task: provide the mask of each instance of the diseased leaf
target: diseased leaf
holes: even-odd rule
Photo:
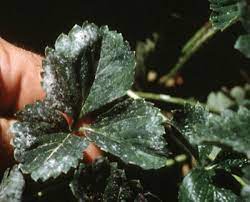
[[[20,166],[22,171],[25,173],[31,173],[31,177],[36,181],[40,178],[43,182],[51,177],[56,178],[62,173],[67,173],[72,167],[76,168],[80,159],[82,159],[82,153],[84,149],[88,146],[88,142],[86,140],[68,133],[53,133],[55,134],[50,134],[37,137],[36,142],[36,148],[25,151],[23,161]]]
[[[206,170],[201,168],[197,168],[193,170],[184,178],[184,179],[180,187],[179,196],[179,201],[182,202],[202,202],[206,201],[217,202],[217,201],[224,202],[229,202],[240,201],[240,197],[238,196],[230,190],[221,187],[215,186],[217,185],[213,182],[213,178],[215,174],[213,170]]]
[[[225,110],[226,109],[238,109],[239,106],[243,106],[247,108],[249,108],[250,106],[250,88],[249,84],[244,85],[246,86],[236,86],[231,89],[228,89],[224,87],[221,91],[215,92],[211,92],[208,96],[207,100],[207,104],[208,108],[212,110],[217,112],[221,112]]]
[[[159,110],[143,100],[136,100],[129,99],[117,104],[111,109],[97,118],[96,123],[90,126],[85,126],[81,129],[86,132],[88,140],[95,142],[103,150],[121,158],[124,162],[134,164],[140,166],[145,169],[156,169],[165,166],[167,158],[166,159],[165,142],[163,137],[164,131],[162,124],[164,120]]]
[[[248,158],[250,155],[250,137],[249,139],[250,129],[249,125],[250,121],[250,110],[241,107],[237,112],[227,110],[222,113],[221,116],[210,113],[201,106],[199,105],[194,107],[190,106],[186,106],[184,110],[184,117],[180,120],[174,120],[173,124],[186,138],[190,143],[196,145],[204,143],[208,143],[218,145],[223,145],[231,147],[236,151],[247,154]]]
[[[214,27],[223,31],[225,29],[231,25],[235,22],[239,20],[240,14],[238,3],[241,1],[239,0],[209,0],[210,2],[210,8],[212,11],[212,15],[211,13],[210,19]]]
[[[215,110],[219,112],[224,111],[224,110],[229,108],[235,104],[231,99],[222,92],[216,92],[218,93],[213,92],[211,93],[210,93],[207,99],[207,104],[209,108],[210,109],[211,109]]]
[[[46,48],[42,76],[42,86],[46,93],[46,98],[31,105],[27,105],[24,109],[17,113],[16,117],[19,121],[10,128],[14,136],[12,143],[15,148],[15,159],[21,163],[21,168],[24,173],[30,173],[34,180],[45,180],[58,177],[62,173],[67,173],[72,167],[77,168],[83,152],[90,142],[94,142],[104,150],[117,156],[127,163],[132,163],[145,168],[157,168],[165,166],[166,160],[164,135],[163,119],[158,109],[143,101],[129,101],[118,103],[133,83],[135,63],[135,57],[128,44],[119,33],[109,30],[106,26],[99,28],[95,24],[84,23],[82,27],[75,25],[68,35],[61,34],[55,42],[55,48]],[[94,111],[95,116],[104,111],[109,112],[98,116],[98,120],[93,120],[94,124],[90,123],[85,124],[84,120]],[[78,137],[74,134],[81,134],[79,130],[81,124],[87,128],[83,132],[89,133],[89,137]],[[116,103],[112,109],[107,110]]]
[[[101,28],[102,42],[100,56],[93,84],[90,90],[90,92],[83,106],[82,111],[82,115],[95,110],[115,100],[116,99],[126,95],[127,90],[129,90],[134,81],[135,57],[129,46],[127,42],[124,42],[122,35],[114,31],[109,31],[107,26]]]
[[[62,34],[59,36],[55,43],[55,49],[47,48],[45,52],[46,59],[43,62],[44,73],[43,71],[43,80],[42,84],[44,89],[46,93],[46,101],[50,104],[52,108],[68,114],[71,116],[74,116],[78,109],[80,104],[84,98],[80,95],[84,89],[89,88],[89,86],[84,86],[81,84],[85,84],[87,77],[83,74],[88,71],[88,65],[83,65],[85,61],[87,64],[87,57],[86,55],[88,51],[95,51],[95,47],[94,44],[98,42],[99,38],[99,31],[97,26],[93,24],[84,23],[82,27],[75,25],[71,30],[68,35]],[[81,73],[81,76],[78,75]]]
[[[18,169],[16,165],[11,169],[12,170],[8,169],[6,170],[0,186],[0,201],[3,202],[20,202],[22,201],[22,197],[25,185],[25,181],[23,176],[21,172]]]
[[[50,133],[53,133],[59,131],[63,132],[64,131],[51,124],[44,122],[33,122],[35,123],[29,122],[24,122],[26,121],[22,122],[18,122],[13,124],[10,129],[15,136],[15,137],[12,141],[12,145],[15,147],[14,154],[15,159],[19,161],[19,162],[23,161],[24,156],[26,150],[33,146],[37,141],[37,137]]]

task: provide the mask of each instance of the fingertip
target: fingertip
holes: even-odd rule
[[[8,119],[0,118],[0,154],[1,152],[0,159],[0,170],[3,170],[12,165],[14,161],[13,154],[13,148],[11,144],[11,141],[13,137],[9,130],[10,126],[16,121],[12,119]]]

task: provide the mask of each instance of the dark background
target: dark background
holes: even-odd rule
[[[208,20],[210,13],[208,0],[165,0],[143,1],[110,1],[88,0],[55,1],[49,0],[41,1],[9,1],[1,2],[0,11],[0,36],[18,45],[42,54],[46,45],[52,46],[57,36],[62,32],[67,33],[74,24],[81,24],[85,19],[98,25],[108,25],[112,28],[121,32],[130,43],[134,50],[136,41],[151,37],[153,32],[159,33],[160,39],[156,50],[150,60],[150,66],[155,68],[162,73],[166,73],[176,63],[182,45]],[[167,89],[156,86],[150,89],[156,91],[163,93],[170,93],[178,96],[187,97],[194,96],[201,100],[205,99],[208,93],[212,90],[219,90],[222,85],[231,87],[237,84],[243,84],[245,81],[240,72],[242,70],[247,72],[249,63],[239,52],[233,49],[234,42],[239,34],[244,33],[244,31],[240,24],[236,24],[224,33],[219,33],[207,44],[186,64],[181,73],[184,78],[185,82],[183,86],[173,89]]]

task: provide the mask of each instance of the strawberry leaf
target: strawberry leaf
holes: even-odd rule
[[[67,173],[72,167],[76,168],[80,159],[82,159],[82,151],[87,148],[88,142],[81,138],[73,135],[69,133],[56,133],[54,134],[45,135],[37,137],[36,143],[37,147],[33,149],[28,150],[24,153],[24,157],[23,162],[20,166],[23,173],[31,173],[31,177],[36,181],[40,178],[43,182],[51,177],[57,178],[61,173]]]
[[[167,158],[166,159],[165,142],[163,137],[164,131],[162,124],[164,120],[159,110],[143,100],[136,100],[128,99],[119,103],[107,112],[98,117],[96,123],[89,126],[85,126],[80,129],[87,133],[88,140],[95,142],[103,150],[121,158],[124,162],[138,165],[145,169],[156,169],[165,166]]]
[[[104,150],[120,158],[127,163],[132,163],[147,169],[165,167],[166,159],[165,142],[162,136],[164,132],[163,119],[158,109],[141,100],[137,101],[129,100],[118,103],[133,83],[135,63],[135,57],[128,44],[119,33],[109,30],[106,26],[99,28],[95,25],[85,22],[82,27],[75,25],[68,35],[61,34],[55,42],[55,48],[46,48],[42,76],[42,86],[46,93],[46,97],[43,101],[39,101],[27,106],[16,114],[16,118],[20,121],[11,126],[11,131],[14,135],[13,141],[15,158],[20,164],[21,170],[25,173],[29,173],[33,179],[45,181],[50,178],[55,178],[63,173],[67,173],[72,167],[76,168],[82,158],[82,153],[87,147],[90,142],[94,142]],[[81,122],[94,111],[98,118],[90,125]],[[79,123],[84,124],[84,134],[88,134],[87,137],[79,137],[74,134],[83,134],[79,130]]]
[[[210,8],[212,11],[212,15],[211,13],[210,19],[212,23],[215,28],[223,31],[225,29],[231,25],[235,22],[239,20],[240,14],[238,6],[238,3],[241,1],[239,0],[209,0],[210,2]]]
[[[215,172],[212,170],[206,170],[201,168],[197,168],[193,170],[184,178],[184,179],[180,188],[179,195],[179,201],[182,202],[193,201],[197,202],[210,201],[218,201],[222,202],[235,201],[239,201],[240,197],[239,197],[234,193],[230,190],[217,186],[213,181],[213,177],[215,176]]]
[[[20,202],[22,201],[22,197],[25,185],[25,181],[23,176],[21,172],[19,170],[16,165],[11,169],[7,169],[4,174],[0,187],[0,201],[3,202]]]
[[[248,158],[250,155],[250,143],[249,134],[250,130],[249,126],[250,120],[250,112],[247,108],[240,107],[237,113],[229,110],[225,110],[220,116],[210,113],[201,106],[197,105],[194,107],[190,106],[186,106],[184,110],[184,117],[180,120],[174,120],[173,124],[186,138],[191,144],[197,145],[207,143],[216,145],[227,146],[231,147],[236,151],[247,154]]]
[[[85,102],[81,111],[82,115],[95,110],[102,106],[107,104],[125,95],[127,91],[132,86],[134,78],[135,60],[134,54],[131,50],[127,42],[124,42],[122,35],[114,31],[109,31],[107,26],[101,28],[102,42],[100,56],[93,84],[90,90],[90,92]]]

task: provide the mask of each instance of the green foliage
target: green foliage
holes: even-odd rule
[[[250,111],[245,108],[241,108],[236,112],[231,111],[227,110],[223,112],[220,116],[210,113],[201,106],[198,105],[194,107],[190,106],[186,106],[184,110],[185,114],[181,120],[176,120],[172,123],[188,140],[192,144],[197,145],[202,143],[206,143],[218,145],[223,146],[227,146],[231,147],[236,151],[244,153],[250,156],[250,140],[248,137],[250,130],[249,131],[250,115]]]
[[[20,120],[12,126],[11,130],[14,135],[15,159],[20,162],[20,167],[23,172],[31,175],[32,179],[45,181],[51,178],[56,178],[63,173],[67,173],[72,168],[76,168],[82,158],[82,154],[90,142],[95,142],[101,149],[118,157],[126,163],[131,163],[146,169],[157,169],[166,165],[167,159],[166,143],[163,137],[164,129],[162,125],[164,120],[159,110],[143,100],[135,100],[122,98],[131,86],[133,81],[135,63],[134,54],[130,49],[128,43],[123,41],[122,35],[114,31],[109,31],[106,26],[99,28],[93,24],[84,23],[82,27],[74,26],[68,35],[61,34],[56,41],[54,49],[46,48],[46,57],[43,62],[42,85],[46,93],[45,101],[39,101],[32,105],[27,106],[15,115]],[[67,122],[65,116],[73,118],[73,123]],[[84,120],[91,119],[90,123]],[[80,137],[75,135],[80,133]]]
[[[212,13],[210,17],[210,21],[212,22],[214,28],[222,31],[229,27],[236,22],[241,21],[242,25],[244,26],[248,33],[250,32],[250,8],[247,0],[209,0],[210,2],[210,8],[212,11]],[[236,50],[237,49],[241,52],[248,58],[250,58],[250,35],[246,34],[247,35],[241,35],[237,40],[234,46]]]
[[[234,46],[236,48],[234,49],[238,49],[241,52],[248,58],[250,58],[250,34],[245,34],[247,35],[241,35],[236,42]]]
[[[81,127],[82,130],[87,132],[87,139],[94,142],[103,150],[117,156],[125,162],[128,163],[140,165],[143,169],[156,169],[165,166],[167,161],[165,147],[165,143],[162,134],[164,134],[164,127],[161,125],[164,119],[159,110],[155,108],[149,103],[147,103],[143,100],[135,100],[129,99],[115,105],[115,106],[105,113],[97,117],[96,121],[93,125]]]
[[[211,13],[210,19],[212,22],[213,26],[217,29],[222,30],[222,31],[231,25],[238,20],[239,20],[240,14],[239,8],[238,7],[238,3],[241,1],[239,0],[209,0],[210,2],[210,8],[212,11],[212,15]]]
[[[224,88],[220,91],[216,92],[211,92],[208,96],[207,100],[207,104],[208,108],[214,110],[212,111],[220,112],[224,111],[226,109],[236,109],[240,107],[241,106],[248,108],[250,107],[250,85],[248,84],[246,84],[246,85],[242,87],[240,86],[235,86],[234,88],[227,90],[229,89]]]
[[[75,173],[73,179],[70,184],[70,187],[74,195],[78,200],[89,201],[142,201],[140,200],[146,201],[151,198],[155,201],[159,201],[156,197],[150,193],[145,193],[141,184],[139,180],[132,179],[128,179],[124,170],[118,168],[118,165],[115,163],[110,163],[107,159],[101,158],[96,160],[93,164],[87,165],[81,164],[78,169]]]
[[[7,169],[4,174],[0,187],[0,201],[3,202],[21,202],[22,200],[23,191],[25,186],[25,182],[24,178],[22,174],[19,170],[17,166],[15,166],[11,169]]]
[[[214,201],[229,202],[227,201],[234,202],[239,201],[240,197],[239,197],[231,191],[227,189],[219,187],[219,186],[214,183],[213,178],[215,176],[215,172],[212,170],[208,170],[197,168],[193,170],[192,170],[183,180],[182,184],[180,188],[179,197],[179,201],[182,202],[193,202]]]

